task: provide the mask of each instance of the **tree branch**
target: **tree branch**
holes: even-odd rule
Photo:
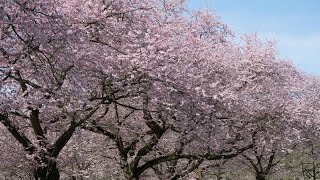
[[[78,127],[84,123],[87,120],[98,110],[99,106],[97,106],[89,112],[85,117],[78,122],[75,122],[75,119],[72,121],[69,127],[56,141],[53,146],[53,148],[51,151],[51,156],[57,158],[59,154],[63,148],[65,146],[72,136],[77,127]]]
[[[15,138],[24,148],[25,150],[31,154],[34,153],[35,149],[36,149],[29,139],[14,126],[10,121],[7,115],[0,114],[0,121],[7,129]]]
[[[45,138],[44,133],[40,124],[39,115],[39,110],[37,109],[32,109],[31,112],[30,119],[32,126],[33,129],[36,136],[38,140],[44,140]]]

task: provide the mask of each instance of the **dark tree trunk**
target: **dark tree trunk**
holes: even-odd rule
[[[35,169],[34,176],[36,180],[59,180],[60,178],[59,170],[56,165],[56,162],[49,161],[49,163],[44,167],[37,167],[39,168]]]
[[[134,169],[129,179],[132,180],[139,180],[140,178],[140,174],[138,175]]]
[[[266,176],[263,174],[256,174],[256,180],[266,180]]]

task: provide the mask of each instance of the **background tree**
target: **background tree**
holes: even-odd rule
[[[242,84],[239,87],[239,94],[233,93],[239,97],[236,97],[232,108],[238,108],[235,114],[240,115],[240,120],[250,122],[252,129],[256,132],[255,137],[255,147],[244,153],[243,156],[245,163],[252,167],[256,175],[256,179],[264,179],[280,161],[280,154],[287,154],[282,152],[290,151],[299,141],[299,121],[294,113],[298,113],[300,106],[296,104],[297,99],[291,95],[296,93],[301,84],[300,82],[302,78],[296,70],[291,65],[281,61],[273,61],[277,58],[276,51],[272,42],[264,43],[256,39],[255,35],[245,36],[245,43],[241,59],[245,59],[244,62],[239,62],[240,65],[239,70],[243,75],[241,80]],[[249,133],[247,136],[250,137]]]

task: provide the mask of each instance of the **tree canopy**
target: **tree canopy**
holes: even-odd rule
[[[185,0],[39,0],[32,1],[22,0],[1,0],[0,5],[0,88],[1,156],[0,177],[6,178],[31,177],[42,180],[70,179],[100,179],[104,178],[135,179],[143,178],[176,179],[186,177],[191,173],[209,163],[238,158],[254,169],[257,179],[264,179],[278,163],[283,155],[291,152],[293,148],[308,138],[306,129],[314,129],[318,116],[319,82],[318,77],[312,77],[300,72],[288,61],[283,60],[278,57],[276,46],[273,41],[260,41],[256,34],[238,36],[212,12],[206,11],[189,12]],[[266,160],[266,166],[261,164]]]

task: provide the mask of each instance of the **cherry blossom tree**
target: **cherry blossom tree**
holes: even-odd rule
[[[297,151],[298,157],[296,163],[293,163],[295,168],[299,168],[301,171],[301,173],[304,177],[312,179],[317,179],[320,177],[320,173],[319,166],[320,168],[319,159],[319,143],[318,139],[319,135],[319,126],[318,122],[319,116],[319,87],[320,89],[319,82],[319,78],[315,77],[309,76],[306,80],[304,84],[304,88],[302,88],[299,95],[305,99],[302,103],[304,108],[301,110],[300,117],[304,119],[302,126],[303,126],[303,131],[302,136],[304,140],[300,147],[298,153]]]
[[[297,70],[291,65],[283,61],[274,61],[276,54],[273,48],[272,44],[265,46],[259,46],[260,43],[253,39],[248,42],[253,43],[258,43],[258,45],[251,47],[252,44],[248,44],[249,48],[249,58],[253,58],[258,62],[254,64],[260,66],[251,66],[249,72],[250,79],[254,81],[254,87],[247,92],[243,91],[245,96],[244,97],[246,101],[242,101],[243,106],[247,106],[242,112],[247,113],[254,123],[252,128],[256,129],[255,139],[256,139],[254,147],[242,155],[245,164],[252,168],[253,172],[255,173],[256,179],[260,180],[265,179],[272,171],[296,146],[301,140],[300,136],[301,130],[301,120],[296,114],[300,109],[299,103],[302,99],[293,95],[298,92],[303,80],[303,78]]]
[[[216,58],[210,59],[218,54],[208,52],[214,49],[220,52],[228,48],[223,42],[228,34],[222,24],[211,14],[203,13],[198,13],[194,16],[195,21],[190,22],[182,16],[170,17],[171,9],[169,9],[165,20],[159,24],[150,23],[154,27],[145,31],[147,39],[140,55],[144,58],[149,57],[143,61],[139,61],[145,63],[138,66],[143,68],[143,73],[138,76],[136,84],[140,92],[136,96],[135,100],[125,99],[121,101],[114,101],[107,113],[113,114],[106,117],[113,117],[106,121],[104,117],[90,121],[84,128],[107,136],[116,143],[121,159],[120,163],[125,175],[128,179],[137,178],[146,170],[166,161],[177,161],[181,159],[193,159],[200,162],[204,159],[212,160],[222,158],[232,157],[250,146],[243,144],[244,148],[236,149],[227,146],[223,148],[218,140],[223,140],[223,134],[218,121],[211,108],[215,100],[213,96],[207,96],[202,93],[214,93],[206,90],[201,91],[202,85],[209,88],[205,82],[197,83],[206,80],[202,75],[215,74],[207,65],[218,63]],[[216,145],[206,145],[205,141],[209,138],[212,130],[217,129],[216,138],[211,138]],[[166,44],[161,50],[153,50],[163,43],[164,38]],[[157,59],[148,64],[152,69],[145,65],[150,57]],[[212,129],[201,127],[206,123],[211,124]],[[158,39],[162,42],[149,42],[148,39]],[[197,144],[186,147],[190,140]],[[184,49],[187,44],[195,51]],[[172,146],[164,147],[171,140]],[[125,105],[122,103],[130,101],[131,105]],[[202,131],[203,138],[196,134]],[[209,151],[199,151],[203,147]],[[219,86],[220,91],[224,91],[223,87]],[[171,68],[177,65],[180,69]],[[212,84],[220,82],[208,81]],[[193,149],[193,154],[189,151],[196,145]],[[213,152],[212,147],[218,148]],[[155,32],[149,34],[154,28]],[[177,177],[181,175],[172,174]],[[221,103],[220,108],[224,108]],[[112,122],[113,118],[117,122]],[[109,122],[112,124],[111,130]],[[141,162],[146,162],[140,166]],[[197,60],[201,57],[202,61]],[[185,79],[186,75],[189,79]]]
[[[222,160],[234,157],[252,147],[256,142],[256,150],[261,144],[285,142],[276,134],[280,131],[290,139],[298,134],[289,132],[297,118],[290,116],[300,108],[291,103],[300,101],[294,98],[295,85],[300,83],[300,74],[287,62],[278,60],[274,43],[270,42],[262,43],[255,35],[245,36],[243,43],[237,43],[233,34],[215,15],[209,12],[187,12],[185,1],[161,0],[67,0],[47,1],[5,0],[0,3],[0,104],[0,121],[7,130],[4,134],[4,142],[11,138],[16,140],[14,146],[21,148],[18,155],[27,158],[23,163],[30,163],[34,179],[59,179],[62,169],[64,175],[74,178],[85,177],[93,169],[101,164],[108,164],[108,158],[103,159],[103,152],[109,153],[113,156],[109,162],[118,162],[124,178],[133,179],[148,175],[154,176],[160,171],[166,172],[161,178],[177,179],[183,177],[197,168],[205,161]],[[106,137],[108,143],[103,148]],[[93,158],[95,154],[102,159]],[[267,143],[266,137],[272,137]],[[85,146],[84,140],[90,142]],[[250,154],[243,155],[249,159]],[[113,146],[117,150],[109,150]]]
[[[57,158],[78,127],[90,119],[100,119],[105,117],[111,105],[115,105],[115,112],[118,107],[128,107],[132,109],[142,111],[144,119],[150,119],[150,112],[146,108],[149,95],[145,94],[144,89],[149,89],[150,83],[140,82],[145,80],[152,81],[152,94],[160,93],[151,100],[155,101],[162,99],[158,104],[163,104],[170,109],[178,103],[183,103],[183,99],[174,100],[172,93],[179,92],[175,87],[165,85],[175,83],[189,93],[199,93],[200,88],[191,84],[199,79],[192,77],[198,73],[196,65],[188,69],[188,65],[195,63],[199,57],[198,53],[206,49],[205,53],[218,42],[222,41],[226,33],[220,22],[216,21],[213,16],[199,13],[195,20],[190,22],[180,14],[183,10],[182,2],[152,2],[133,1],[125,7],[122,2],[71,1],[51,2],[32,2],[7,0],[1,4],[1,72],[1,122],[23,147],[34,164],[34,175],[36,179],[59,178],[59,172],[56,162]],[[155,127],[147,123],[158,138],[165,132],[159,125]],[[140,109],[130,105],[134,103],[139,103],[139,98],[147,98]],[[183,41],[198,49],[195,53],[184,48]],[[194,96],[192,103],[198,104],[199,96]],[[185,74],[194,79],[186,83]],[[181,72],[171,64],[185,69]],[[188,62],[188,56],[193,57],[195,61]],[[189,31],[190,26],[196,29]],[[200,113],[195,112],[197,119]],[[207,39],[202,42],[201,37]]]
[[[125,68],[116,67],[118,62],[114,64],[107,63],[116,49],[109,46],[107,51],[102,52],[88,48],[90,43],[94,44],[89,31],[80,29],[87,25],[81,26],[74,25],[81,22],[73,22],[64,14],[60,2],[35,1],[37,2],[7,0],[1,3],[1,73],[1,110],[0,119],[2,123],[23,148],[34,165],[34,178],[39,179],[59,179],[59,174],[56,159],[79,126],[92,117],[100,115],[111,102],[104,98],[100,99],[95,97],[106,92],[104,88],[109,87],[115,88],[124,76],[119,76]],[[93,54],[108,57],[97,61],[92,59]],[[128,74],[122,75],[132,77],[130,69]],[[118,79],[113,85],[112,77]]]

